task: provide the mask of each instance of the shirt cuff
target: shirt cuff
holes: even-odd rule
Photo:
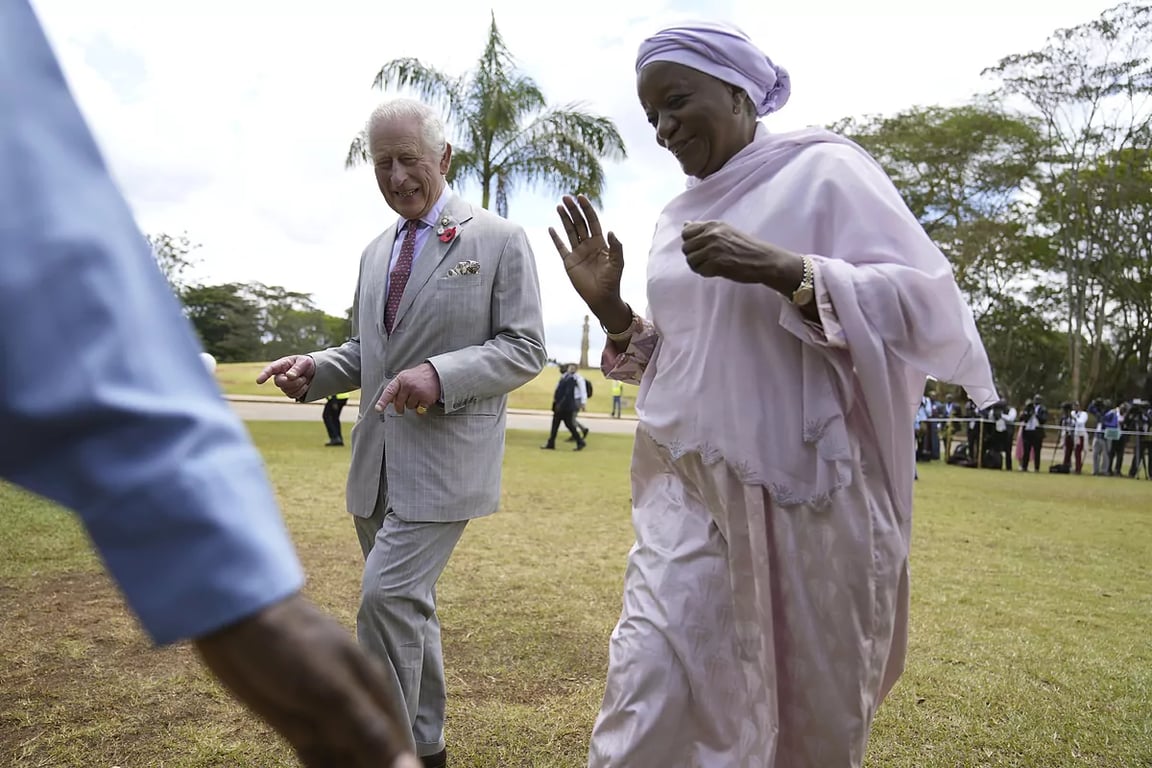
[[[659,336],[653,324],[637,315],[631,327],[632,333],[624,349],[610,339],[606,339],[601,361],[601,372],[609,379],[627,382],[638,383],[646,366],[654,353]]]
[[[297,592],[303,584],[303,573],[265,474],[265,469],[254,449],[242,447],[212,451],[190,459],[176,470],[107,503],[84,518],[88,532],[130,606],[153,641],[160,645],[199,637],[235,623]]]

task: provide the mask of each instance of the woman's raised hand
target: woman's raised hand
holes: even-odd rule
[[[567,275],[577,292],[593,312],[604,322],[606,316],[613,316],[624,304],[620,292],[623,263],[623,246],[611,231],[604,235],[597,215],[586,195],[564,196],[557,209],[567,240],[567,245],[554,228],[549,228],[549,233],[556,248],[563,260]]]

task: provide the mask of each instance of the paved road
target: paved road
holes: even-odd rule
[[[314,421],[321,424],[322,403],[296,403],[279,399],[243,400],[229,398],[233,409],[241,419],[251,421]],[[551,415],[543,412],[531,412],[517,411],[508,413],[507,424],[508,429],[541,431],[546,433],[551,428]],[[618,434],[634,434],[637,422],[633,419],[612,419],[600,416],[582,415],[580,420],[594,432]],[[341,415],[341,422],[353,423],[356,416],[356,406],[346,406]]]

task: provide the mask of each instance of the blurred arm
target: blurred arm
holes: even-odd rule
[[[198,357],[199,345],[106,169],[32,11],[24,0],[0,3],[0,261],[0,337],[4,363],[0,373],[0,475],[75,510],[132,608],[154,640],[163,643],[205,634],[280,601],[300,589],[303,576],[277,508],[259,456]]]

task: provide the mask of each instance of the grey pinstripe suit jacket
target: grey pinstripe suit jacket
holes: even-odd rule
[[[317,370],[304,400],[311,401],[360,387],[360,411],[351,433],[352,454],[346,494],[349,513],[363,518],[371,515],[381,492],[398,516],[409,521],[446,522],[491,515],[498,507],[505,434],[507,393],[532,379],[544,368],[545,352],[539,283],[533,254],[524,229],[483,209],[475,209],[453,193],[442,210],[457,226],[457,236],[446,244],[432,233],[415,260],[390,337],[384,330],[385,282],[395,238],[395,226],[379,236],[363,251],[353,311],[353,338],[340,346],[312,354]],[[442,385],[443,405],[433,405],[423,417],[410,410],[400,417],[389,406],[383,417],[372,409],[388,382],[401,371],[428,360],[436,367]],[[448,271],[462,261],[479,262],[479,273],[448,276]]]

